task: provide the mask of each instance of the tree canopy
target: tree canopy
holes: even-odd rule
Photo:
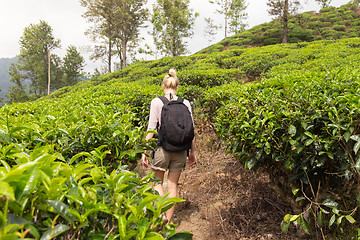
[[[246,25],[244,21],[248,15],[244,12],[248,6],[245,4],[245,0],[209,0],[210,3],[218,5],[219,8],[216,11],[221,14],[224,15],[224,26],[225,38],[227,38],[228,29],[230,26],[230,32],[237,33],[238,33],[244,30]]]
[[[282,43],[287,43],[288,28],[288,24],[289,14],[292,13],[296,12],[299,6],[300,6],[300,2],[297,0],[268,0],[267,4],[269,8],[268,11],[269,14],[281,18],[283,22],[283,36]]]
[[[193,10],[189,8],[189,0],[156,0],[156,2],[153,6],[154,11],[152,15],[151,21],[153,24],[153,29],[152,33],[156,47],[159,50],[165,54],[174,57],[183,54],[187,52],[187,48],[185,38],[190,38],[193,34],[192,29],[196,18],[198,14],[193,12]]]
[[[204,35],[208,40],[209,44],[213,41],[214,37],[217,33],[218,29],[222,27],[220,26],[215,24],[213,19],[211,18],[204,18],[206,25],[204,31]]]
[[[50,25],[49,25],[44,21],[40,20],[39,24],[31,24],[25,28],[23,35],[20,39],[20,45],[19,64],[17,65],[20,71],[24,73],[23,79],[31,79],[30,93],[41,96],[47,92],[48,78],[48,56],[49,52],[55,49],[60,47],[60,40],[56,39],[53,35],[53,31]]]
[[[316,2],[320,4],[322,8],[329,7],[332,0],[315,0]]]
[[[68,86],[69,85],[75,85],[81,79],[79,78],[83,75],[81,73],[83,70],[85,63],[84,59],[77,50],[75,46],[69,46],[67,50],[67,54],[65,56],[63,60],[64,81],[64,85]]]
[[[23,35],[20,39],[20,52],[17,62],[11,64],[9,71],[11,77],[10,81],[13,83],[10,87],[7,97],[9,103],[16,102],[21,102],[42,97],[48,92],[56,90],[64,86],[75,84],[81,74],[82,69],[84,65],[84,60],[74,46],[69,47],[68,52],[63,61],[60,57],[50,51],[60,47],[60,41],[53,36],[52,29],[46,22],[41,20],[38,24],[31,24],[25,28]]]
[[[116,45],[120,58],[122,68],[126,67],[127,63],[127,51],[128,43],[137,39],[139,35],[139,30],[148,16],[148,10],[144,7],[147,0],[81,0],[81,4],[88,9],[83,16],[87,18],[89,21],[94,23],[93,28],[89,31],[94,35],[93,39],[96,39],[96,36],[105,38],[108,45],[108,51],[99,51],[98,54],[108,56],[108,67],[110,73],[111,71],[111,58],[113,51],[113,45]]]

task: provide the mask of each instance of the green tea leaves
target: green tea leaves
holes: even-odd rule
[[[294,125],[290,125],[288,131],[290,136],[293,137],[296,135],[297,130],[295,126]]]
[[[41,236],[40,240],[50,240],[56,237],[69,230],[71,228],[68,225],[61,224],[54,226],[55,227],[49,229]]]

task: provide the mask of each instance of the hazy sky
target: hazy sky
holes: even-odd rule
[[[61,57],[65,56],[66,48],[70,45],[76,46],[81,53],[86,59],[86,71],[92,72],[94,68],[101,66],[100,62],[94,63],[88,60],[88,56],[83,47],[93,44],[84,33],[90,26],[82,16],[85,10],[80,4],[79,0],[0,0],[0,58],[10,58],[19,54],[19,40],[23,33],[25,27],[29,26],[31,23],[36,24],[41,20],[45,21],[52,27],[54,37],[61,40],[61,48],[55,52]],[[204,38],[203,33],[205,24],[204,17],[210,17],[216,20],[220,25],[223,21],[222,15],[215,14],[215,6],[210,4],[208,0],[190,0],[190,4],[193,9],[201,14],[196,21],[193,38],[188,40],[188,49],[193,53],[202,49],[208,45],[208,41]],[[267,12],[266,0],[247,0],[248,6],[247,10],[248,16],[247,22],[249,28],[268,21],[272,19]],[[303,6],[299,12],[314,10],[319,11],[319,5],[315,3],[315,0],[308,0],[308,4]],[[337,7],[349,2],[349,0],[333,0],[331,5]],[[224,36],[223,30],[219,32],[214,42],[220,41]],[[151,36],[146,37],[147,42],[152,42]],[[148,0],[149,7],[155,0]]]

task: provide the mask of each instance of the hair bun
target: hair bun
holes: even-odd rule
[[[169,75],[172,77],[176,77],[176,70],[174,69],[170,69],[169,71]]]

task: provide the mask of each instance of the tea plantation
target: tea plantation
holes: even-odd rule
[[[322,8],[319,12],[311,11],[289,16],[288,26],[289,30],[288,35],[288,43],[308,42],[310,41],[332,39],[339,39],[353,37],[360,37],[360,10],[358,2],[352,1],[337,8],[331,7]],[[228,49],[233,49],[246,48],[249,46],[261,46],[278,44],[282,42],[283,32],[283,25],[280,18],[273,19],[273,21],[261,24],[233,36],[227,38],[198,52],[201,53],[219,52]]]
[[[0,108],[0,236],[9,239],[162,239],[191,239],[191,233],[176,233],[173,223],[161,228],[161,214],[181,199],[161,197],[152,190],[154,180],[151,174],[142,179],[133,170],[147,146],[144,139],[151,98],[162,95],[161,80],[171,67],[177,69],[181,85],[177,94],[192,101],[195,116],[214,126],[219,136],[226,142],[229,152],[234,154],[249,169],[262,169],[270,174],[273,189],[293,206],[293,211],[284,217],[282,228],[285,232],[293,221],[309,233],[336,231],[343,229],[355,229],[360,218],[358,211],[360,180],[360,37],[337,40],[325,40],[306,43],[283,44],[252,48],[235,49],[219,52],[138,62],[122,70],[80,83],[74,87],[63,88],[49,96],[36,101],[10,105]]]

